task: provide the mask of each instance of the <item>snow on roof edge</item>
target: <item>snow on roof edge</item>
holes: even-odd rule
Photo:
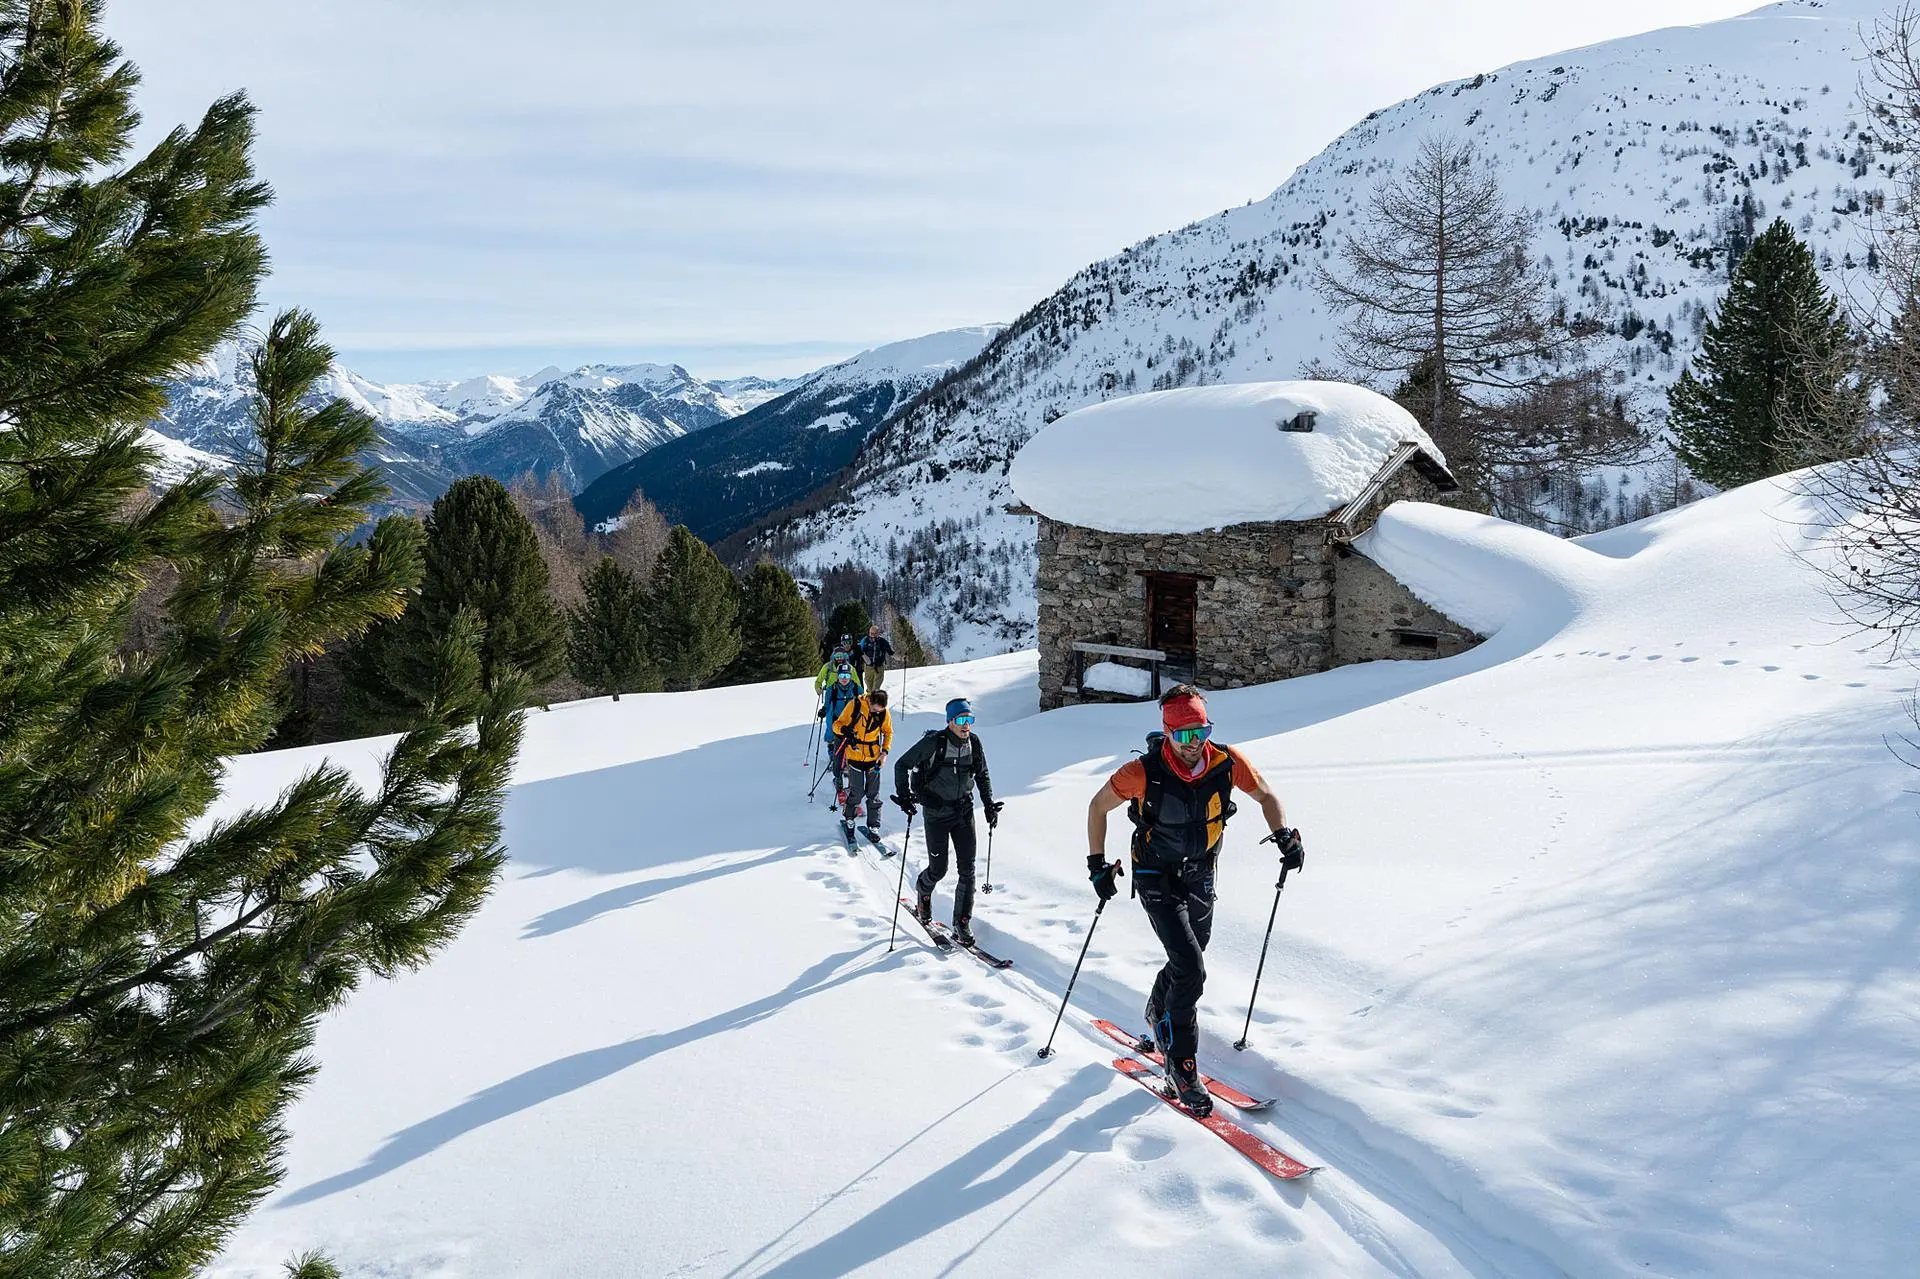
[[[1088,406],[1062,416],[1038,431],[1017,454],[1008,474],[1016,499],[1037,513],[1070,524],[1114,533],[1190,533],[1253,522],[1314,520],[1328,517],[1361,493],[1402,442],[1413,442],[1444,467],[1444,457],[1414,417],[1397,403],[1367,388],[1339,382],[1299,380],[1224,384],[1145,393]],[[1303,414],[1311,414],[1311,430],[1296,429]]]

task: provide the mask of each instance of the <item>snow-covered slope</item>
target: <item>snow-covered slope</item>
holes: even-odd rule
[[[615,518],[636,491],[643,491],[671,522],[684,523],[705,540],[716,542],[806,495],[845,466],[879,423],[943,376],[973,358],[1003,326],[980,326],[940,332],[874,348],[789,383],[783,393],[720,425],[663,446],[606,473],[580,493],[576,504],[591,525]]]
[[[1890,170],[1855,102],[1861,25],[1884,7],[1880,0],[1790,0],[1736,19],[1615,40],[1452,82],[1369,116],[1292,174],[1269,198],[1146,240],[1082,271],[1012,325],[974,365],[885,426],[858,458],[850,490],[829,489],[814,514],[777,531],[769,544],[802,545],[795,564],[811,570],[849,558],[898,575],[898,595],[917,603],[916,620],[950,658],[1031,644],[1035,604],[1020,572],[1003,582],[998,566],[1031,562],[1031,522],[1004,515],[1007,464],[1020,445],[1050,417],[1098,400],[1170,386],[1297,377],[1307,362],[1331,358],[1336,327],[1313,288],[1314,275],[1364,213],[1369,192],[1430,132],[1473,140],[1498,167],[1509,198],[1541,215],[1533,246],[1571,310],[1607,325],[1622,368],[1621,390],[1657,422],[1665,388],[1697,345],[1699,328],[1724,289],[1730,247],[1777,215],[1789,219],[1818,255],[1830,282],[1858,293],[1873,286],[1857,215],[1879,200]],[[1644,477],[1598,484],[1573,504],[1597,526],[1661,504]]]
[[[1247,1052],[1234,1053],[1273,896],[1275,860],[1247,806],[1227,834],[1202,1018],[1202,1065],[1280,1103],[1248,1126],[1326,1170],[1285,1187],[1108,1068],[1116,1050],[1083,1019],[1136,1020],[1160,953],[1139,906],[1122,895],[1101,915],[1053,1061],[1034,1060],[1095,913],[1082,859],[1086,799],[1157,721],[1150,706],[1086,706],[1037,715],[1031,653],[888,675],[911,741],[955,692],[973,695],[1004,813],[975,923],[984,943],[1018,963],[1005,975],[888,933],[899,862],[843,852],[800,767],[814,700],[806,681],[565,705],[532,716],[507,815],[508,875],[467,932],[424,972],[364,990],[321,1030],[318,1078],[295,1111],[284,1189],[240,1231],[215,1274],[266,1277],[295,1248],[328,1247],[354,1276],[1284,1274],[1306,1276],[1903,1275],[1911,1271],[1911,1170],[1920,1160],[1920,857],[1909,771],[1885,749],[1912,671],[1888,668],[1844,629],[1800,551],[1818,512],[1769,483],[1576,543],[1441,507],[1390,507],[1366,547],[1424,595],[1493,634],[1480,648],[1444,661],[1370,664],[1213,697],[1213,719],[1279,790],[1309,849],[1305,871],[1287,882]],[[270,798],[322,751],[236,759],[227,803]],[[378,741],[330,748],[364,770]]]

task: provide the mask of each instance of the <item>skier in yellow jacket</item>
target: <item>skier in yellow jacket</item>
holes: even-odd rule
[[[841,825],[843,840],[852,848],[856,817],[865,806],[866,824],[862,833],[878,847],[880,839],[882,767],[891,747],[892,727],[888,708],[888,693],[883,689],[874,689],[854,699],[841,710],[832,727],[843,756],[847,779]]]

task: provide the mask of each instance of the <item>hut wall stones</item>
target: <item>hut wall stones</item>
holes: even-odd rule
[[[1378,500],[1356,515],[1343,531],[1327,520],[1244,523],[1197,533],[1112,533],[1038,516],[1037,569],[1040,698],[1043,709],[1112,697],[1080,693],[1075,684],[1074,642],[1087,642],[1153,649],[1148,612],[1149,574],[1168,574],[1196,578],[1193,679],[1203,688],[1220,689],[1269,682],[1361,661],[1445,657],[1480,643],[1480,638],[1424,604],[1386,571],[1340,541],[1338,534],[1358,533],[1392,500],[1447,500],[1432,480],[1408,465],[1390,477]]]
[[[1251,522],[1204,534],[1125,534],[1096,531],[1040,517],[1037,533],[1041,705],[1051,707],[1079,700],[1073,685],[1073,642],[1084,641],[1148,648],[1147,573],[1181,574],[1199,577],[1195,621],[1196,681],[1206,688],[1239,687],[1327,669],[1334,663],[1335,555],[1321,522]]]
[[[1367,661],[1451,656],[1476,645],[1482,638],[1419,601],[1399,580],[1360,553],[1343,548],[1335,563],[1336,606],[1333,633],[1334,666]]]

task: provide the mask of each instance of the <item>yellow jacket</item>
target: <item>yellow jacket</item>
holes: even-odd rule
[[[867,696],[862,695],[847,705],[836,718],[833,728],[835,736],[846,743],[846,762],[866,766],[877,764],[890,750],[892,731],[889,711],[882,709],[874,716]]]

